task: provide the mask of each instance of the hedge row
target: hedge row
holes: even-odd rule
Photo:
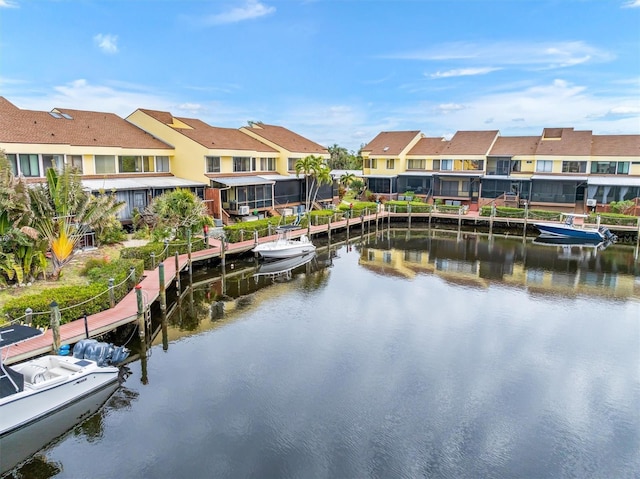
[[[97,265],[86,273],[91,282],[87,285],[74,285],[62,286],[48,289],[39,293],[21,296],[7,301],[2,309],[2,313],[9,319],[14,319],[23,317],[27,308],[31,308],[34,313],[46,313],[44,314],[34,314],[32,325],[38,327],[44,327],[50,325],[50,306],[53,301],[57,303],[61,311],[61,325],[79,318],[86,314],[94,314],[109,309],[110,305],[110,298],[108,292],[108,280],[113,277],[115,286],[114,290],[115,302],[121,301],[143,274],[143,261],[119,259],[105,264],[101,267]],[[135,276],[134,281],[125,281],[132,266],[135,270]]]
[[[188,254],[188,245],[183,241],[176,241],[168,243],[168,247],[165,252],[165,243],[161,242],[151,242],[141,246],[123,248],[120,252],[120,258],[125,259],[137,259],[144,261],[144,269],[151,270],[157,267],[158,263],[170,257],[174,256],[177,251],[180,254]],[[204,238],[195,238],[192,242],[192,252],[205,249]],[[152,255],[155,255],[155,265]]]

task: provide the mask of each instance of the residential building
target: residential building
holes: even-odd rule
[[[197,181],[206,181],[209,187],[206,193],[210,214],[227,222],[239,216],[247,216],[251,213],[266,214],[291,206],[298,206],[305,202],[304,179],[295,175],[295,162],[311,154],[327,157],[326,149],[282,127],[255,123],[240,129],[214,127],[196,119],[177,117],[168,112],[139,109],[126,118],[131,123],[174,146],[175,152],[174,171],[182,176]],[[332,199],[331,187],[328,194],[318,195],[323,199]]]
[[[363,148],[364,174],[368,189],[376,195],[393,198],[410,191],[428,201],[441,201],[446,204],[466,205],[473,210],[490,203],[578,211],[605,209],[610,202],[640,198],[640,135],[595,135],[590,131],[577,131],[572,128],[545,128],[540,136],[501,136],[497,130],[479,131],[459,131],[449,140],[438,138],[428,138],[416,131],[382,132]],[[401,170],[382,175],[382,168],[391,165],[401,165]]]
[[[144,209],[155,196],[179,187],[189,189],[202,196],[206,183],[177,176],[172,173],[175,151],[172,146],[147,133],[114,114],[108,113],[56,108],[50,111],[36,111],[20,109],[0,96],[0,148],[5,152],[14,175],[23,177],[29,182],[43,182],[47,168],[75,167],[82,176],[82,185],[96,194],[103,192],[115,192],[117,199],[126,203],[119,215],[120,220],[126,223],[131,221],[134,209]]]

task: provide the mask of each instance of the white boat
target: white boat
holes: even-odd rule
[[[289,275],[293,270],[310,262],[315,258],[315,252],[310,253],[283,259],[262,262],[258,267],[254,277],[266,276],[271,277],[275,277],[285,275]]]
[[[280,259],[289,258],[314,252],[316,248],[306,235],[302,235],[299,239],[295,239],[291,238],[291,228],[279,228],[277,231],[277,237],[275,240],[259,244],[253,248],[253,252],[258,254],[264,258],[273,259]]]
[[[94,340],[83,340],[76,344],[72,356],[47,355],[9,366],[3,363],[2,351],[11,345],[41,334],[38,329],[22,325],[13,325],[0,328],[0,437],[20,429],[60,410],[86,396],[117,382],[120,378],[120,368],[112,365],[125,359],[129,352],[123,348],[115,348],[107,343],[100,343]]]
[[[540,237],[545,238],[569,238],[574,241],[579,242],[600,243],[606,240],[615,241],[615,236],[605,227],[599,225],[599,218],[596,228],[584,226],[580,227],[574,223],[575,218],[587,218],[589,215],[568,213],[562,213],[565,218],[564,223],[554,223],[542,222],[534,223],[534,225],[540,232]]]
[[[18,429],[10,433],[0,436],[0,477],[12,469],[18,469],[44,448],[60,440],[72,429],[97,413],[114,394],[120,386],[117,382],[112,383],[90,395],[84,396],[77,401],[27,426]],[[18,470],[6,477],[28,477]]]

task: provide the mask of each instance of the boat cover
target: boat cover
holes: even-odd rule
[[[23,341],[32,337],[38,336],[44,334],[39,329],[24,325],[17,324],[13,325],[0,327],[0,348],[2,348]]]

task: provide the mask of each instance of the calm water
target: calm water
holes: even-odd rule
[[[289,275],[253,277],[256,270],[250,260],[229,264],[223,281],[215,268],[195,274],[194,287],[171,315],[165,351],[159,334],[145,359],[130,363],[131,375],[100,412],[33,458],[20,472],[22,477],[101,478],[410,478],[431,477],[460,478],[637,478],[640,465],[640,267],[632,249],[614,246],[602,251],[523,244],[522,240],[494,239],[403,232],[318,250],[318,256]],[[210,304],[224,300],[226,315],[213,320]]]

